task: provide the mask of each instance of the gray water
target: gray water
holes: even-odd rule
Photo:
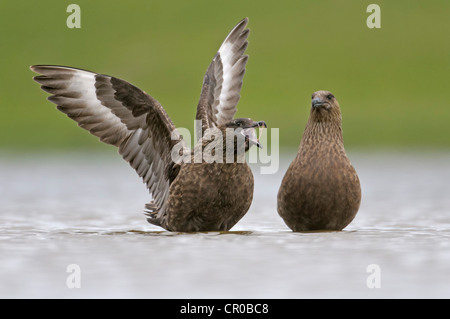
[[[292,155],[286,155],[276,175],[260,175],[258,167],[254,165],[255,185],[254,201],[248,213],[230,232],[190,233],[172,233],[147,223],[143,214],[144,204],[149,201],[148,192],[133,170],[114,153],[102,154],[0,155],[0,298],[450,298],[450,153],[372,153],[350,153],[350,157],[361,178],[363,200],[357,218],[342,232],[292,233],[276,213],[276,196],[280,182]],[[67,270],[67,266],[78,265],[76,281],[80,287],[70,288],[66,280],[76,273]],[[368,270],[369,265],[376,265],[377,271]]]

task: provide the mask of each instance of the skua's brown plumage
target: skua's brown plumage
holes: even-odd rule
[[[228,230],[239,221],[249,209],[253,195],[253,175],[247,163],[237,161],[234,155],[234,162],[217,162],[210,163],[201,158],[199,163],[195,161],[194,150],[190,150],[159,102],[145,92],[125,81],[105,75],[63,66],[35,65],[30,68],[41,75],[34,77],[44,91],[51,93],[49,100],[57,105],[58,109],[77,122],[79,126],[87,130],[103,142],[119,147],[119,153],[136,171],[146,184],[153,198],[146,208],[149,222],[172,231],[203,231]],[[265,126],[265,122],[256,122],[249,119],[233,119],[239,99],[248,56],[243,54],[248,44],[247,39],[249,31],[246,27],[249,19],[244,19],[230,32],[212,61],[205,75],[197,112],[196,119],[201,121],[203,133],[208,129],[225,132],[227,128],[238,129],[243,136],[246,150],[253,144],[260,146],[255,133],[255,128]],[[179,150],[188,150],[188,155],[193,161],[186,161],[186,156],[175,159],[172,152],[175,146]],[[219,140],[210,139],[200,141],[195,147],[199,147],[203,150]],[[224,144],[226,136],[222,135]]]
[[[342,131],[342,118],[339,104],[335,97],[329,91],[317,91],[312,96],[312,104],[309,119],[306,125],[297,155],[289,167],[282,181],[278,194],[277,208],[279,214],[290,228],[294,231],[329,230],[342,230],[353,220],[359,208],[361,199],[361,189],[358,176],[345,152]]]

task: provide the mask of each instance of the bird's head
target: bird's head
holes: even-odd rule
[[[338,101],[332,93],[328,91],[317,91],[312,94],[311,109],[311,114],[316,120],[321,121],[326,121],[341,117],[340,109]]]
[[[236,130],[240,129],[240,133],[245,137],[246,144],[248,141],[249,145],[247,146],[255,145],[260,148],[263,148],[259,141],[257,137],[256,128],[267,128],[266,122],[262,121],[254,121],[249,118],[237,118],[232,120],[225,124],[225,128],[232,128]]]

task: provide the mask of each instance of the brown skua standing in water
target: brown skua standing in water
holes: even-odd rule
[[[353,220],[359,208],[361,199],[361,189],[358,176],[345,152],[342,131],[342,118],[339,104],[335,97],[329,91],[317,91],[312,96],[312,104],[310,114],[297,155],[289,167],[283,179],[278,193],[277,206],[278,212],[289,228],[295,231],[334,230],[342,230]]]
[[[79,126],[87,130],[104,142],[118,147],[119,153],[136,171],[146,184],[153,198],[146,208],[149,222],[171,231],[226,231],[236,224],[247,212],[252,202],[254,182],[252,173],[247,163],[236,161],[236,152],[232,163],[226,160],[210,163],[201,158],[199,162],[195,162],[194,150],[190,150],[160,103],[148,94],[127,82],[110,76],[73,68],[60,66],[37,65],[30,68],[41,75],[34,77],[44,91],[51,93],[49,100],[57,105],[58,109],[77,122]],[[225,132],[227,128],[237,129],[240,133],[246,150],[252,145],[261,146],[256,137],[255,128],[266,125],[262,122],[256,122],[248,118],[234,119],[248,56],[244,54],[248,44],[247,40],[249,32],[246,28],[248,21],[247,17],[235,26],[224,41],[208,68],[203,81],[202,91],[198,105],[196,119],[201,121],[203,132],[209,129]],[[175,159],[171,152],[174,147],[182,145],[182,150],[188,149],[188,156],[192,161],[185,161],[186,157]],[[217,143],[219,139],[203,140],[194,147],[204,150],[211,143]],[[223,134],[223,148],[226,143],[226,135]],[[234,137],[236,146],[238,137]]]

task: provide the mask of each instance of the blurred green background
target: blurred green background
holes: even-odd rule
[[[115,76],[133,83],[160,101],[178,127],[192,128],[204,72],[228,32],[244,17],[250,17],[249,60],[237,116],[266,121],[270,127],[280,128],[280,143],[282,147],[297,147],[309,113],[311,92],[322,89],[332,91],[341,103],[346,147],[354,149],[399,148],[450,148],[450,1],[442,0],[417,1],[343,0],[290,1],[280,0],[176,1],[172,0],[130,1],[21,1],[1,0],[0,8],[0,150],[23,151],[36,150],[111,149],[80,128],[46,100],[47,95],[33,80],[29,66],[35,64],[56,64],[76,67]],[[71,2],[81,6],[81,29],[70,29],[66,27],[67,7]],[[366,8],[372,2],[381,6],[381,29],[368,29]]]

